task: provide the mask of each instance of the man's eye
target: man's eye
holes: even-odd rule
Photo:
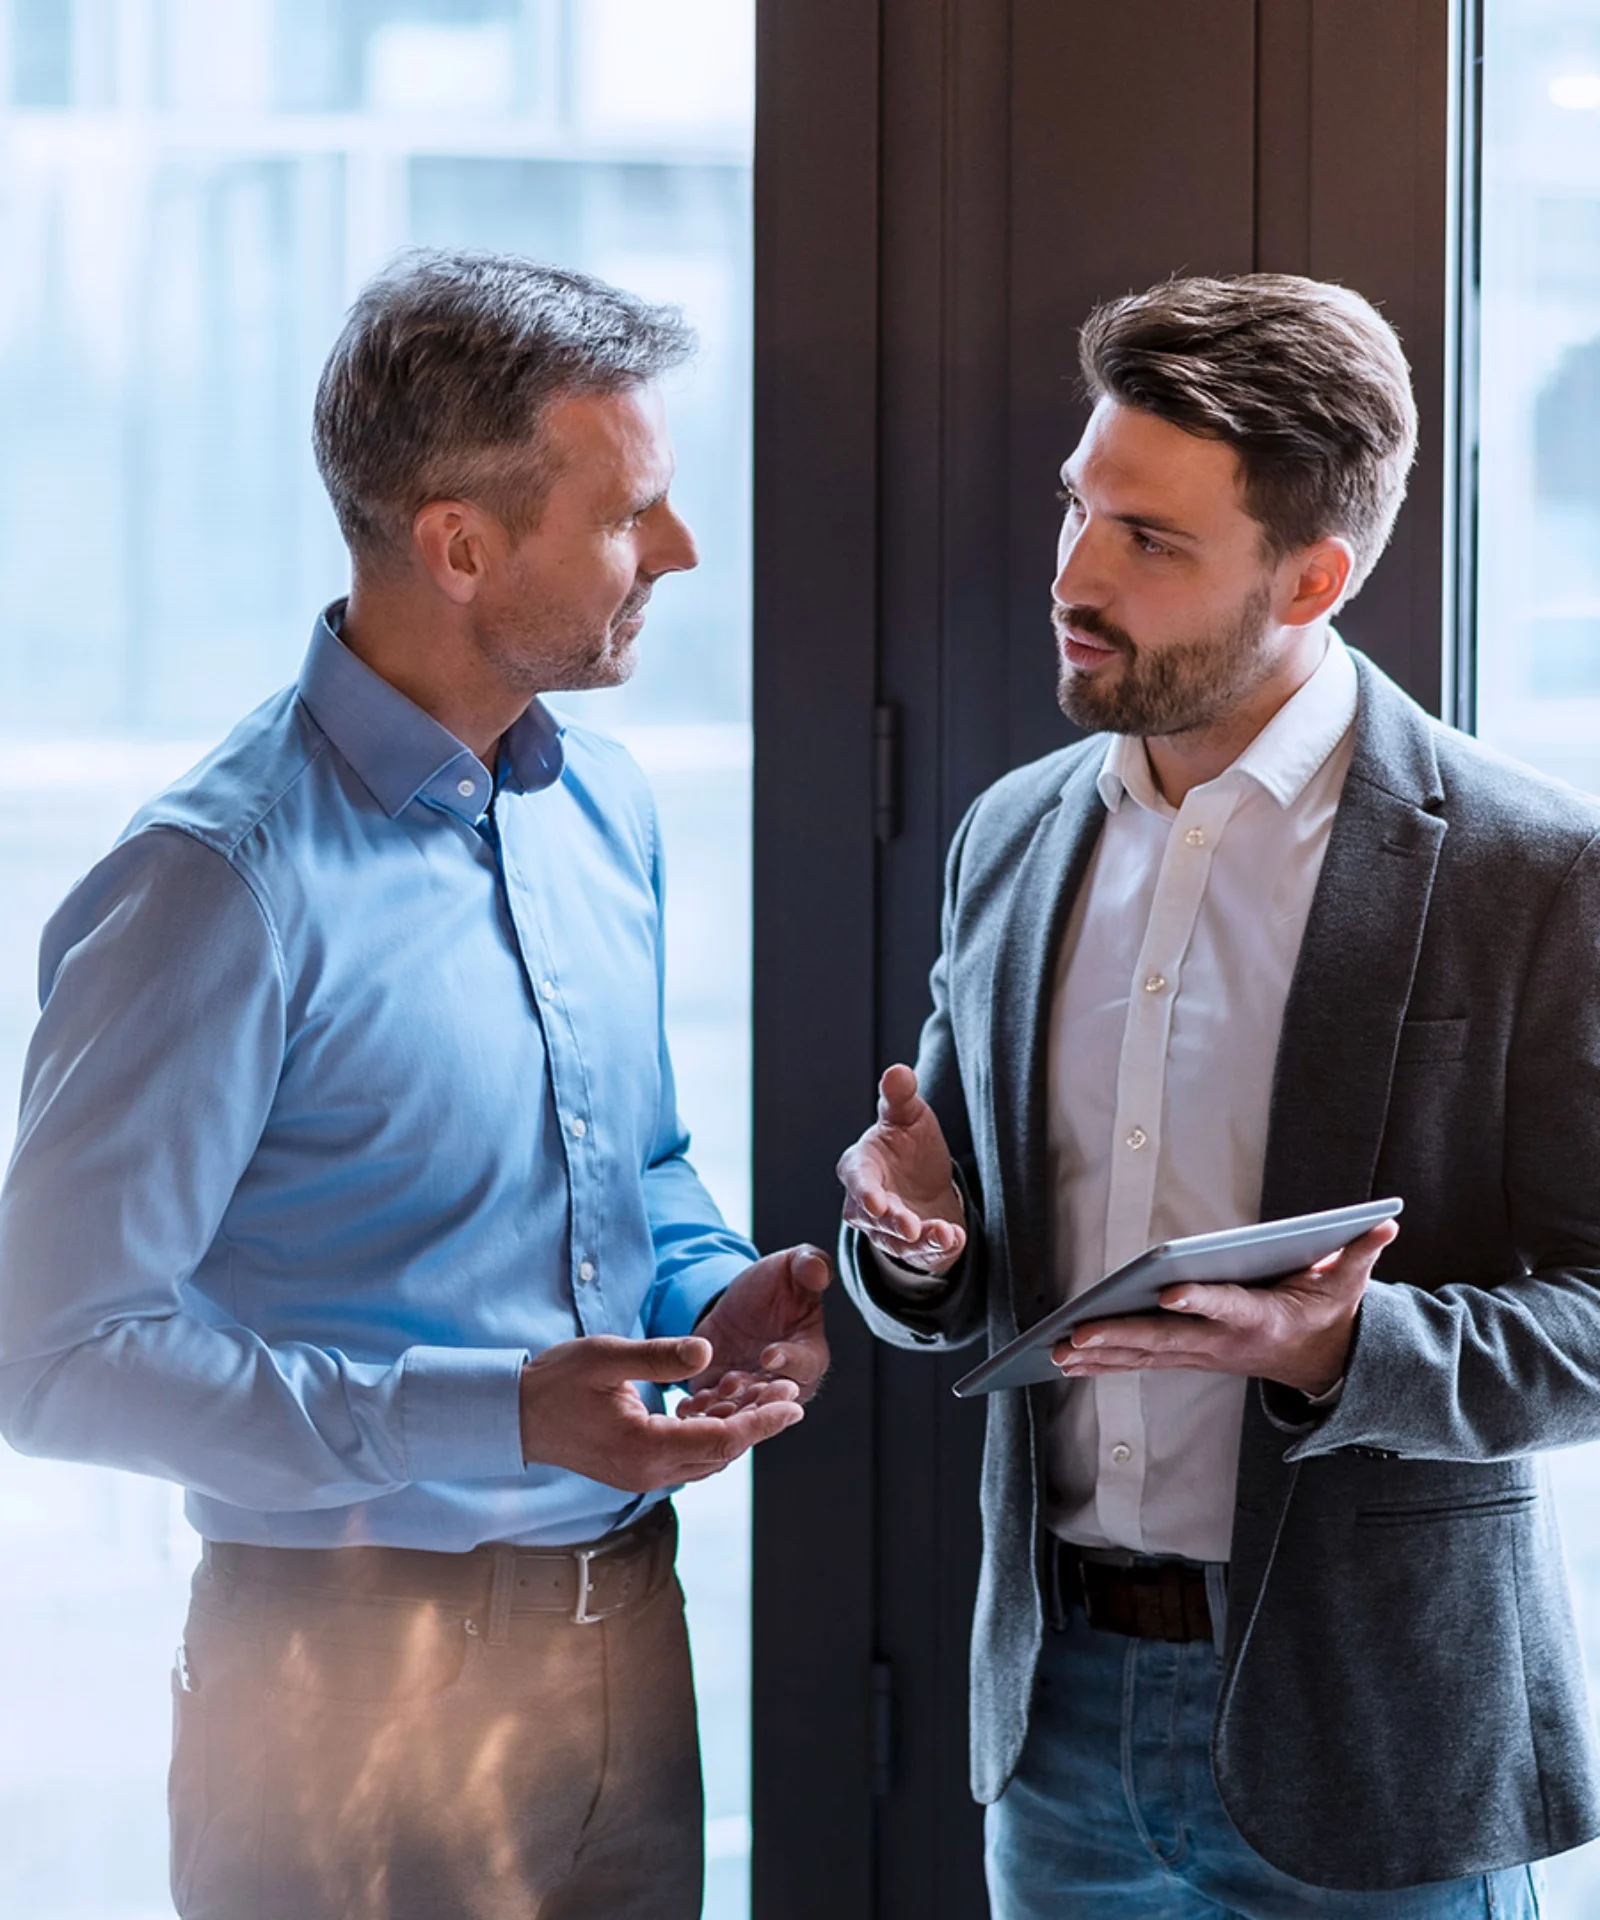
[[[1173,550],[1149,535],[1136,529],[1133,534],[1134,542],[1141,552],[1153,556],[1164,556],[1170,554]]]
[[[1070,488],[1058,488],[1056,495],[1058,500],[1066,512],[1070,513],[1080,505],[1078,497]]]

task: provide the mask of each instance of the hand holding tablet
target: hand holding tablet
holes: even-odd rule
[[[1403,1202],[1391,1198],[1163,1243],[1151,1248],[1048,1315],[955,1384],[954,1392],[965,1397],[1009,1386],[1027,1386],[1062,1376],[1051,1354],[1078,1326],[1121,1317],[1162,1313],[1160,1294],[1176,1284],[1263,1286],[1286,1279],[1339,1252],[1383,1222],[1398,1216]]]

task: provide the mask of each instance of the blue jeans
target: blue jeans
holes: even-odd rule
[[[1268,1864],[1237,1834],[1217,1794],[1208,1752],[1221,1668],[1210,1643],[1165,1644],[1093,1629],[1075,1607],[1060,1632],[1047,1628],[1026,1743],[1016,1776],[986,1817],[987,1869],[994,1920],[1294,1920],[1326,1915],[1371,1920],[1538,1920],[1538,1875],[1528,1867],[1392,1891],[1348,1892],[1309,1887]]]

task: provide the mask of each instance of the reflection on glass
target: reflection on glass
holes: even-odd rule
[[[1590,0],[1486,0],[1484,71],[1478,605],[1478,730],[1488,742],[1571,783],[1600,792],[1600,14]],[[1600,1447],[1551,1456],[1595,1696],[1600,1700]],[[1559,1920],[1584,1920],[1600,1911],[1599,1844],[1565,1857],[1552,1867],[1548,1912]]]
[[[314,380],[352,292],[396,248],[409,242],[508,248],[575,265],[687,309],[703,340],[697,369],[670,392],[681,508],[701,539],[703,567],[656,597],[635,683],[587,706],[586,718],[623,736],[653,777],[669,852],[669,1020],[697,1161],[734,1222],[748,1224],[748,538],[749,184],[754,0],[140,0],[0,0],[0,228],[8,270],[0,287],[0,565],[8,588],[0,649],[0,1149],[8,1143],[22,1052],[34,1018],[34,961],[40,923],[141,801],[295,672],[315,610],[344,587],[345,559],[311,462],[307,437]],[[131,1477],[17,1459],[0,1448],[0,1912],[44,1920],[150,1920],[166,1912],[164,1787],[170,1662],[194,1549],[170,1489]],[[706,1750],[710,1920],[739,1920],[747,1908],[748,1477],[731,1472],[681,1501]]]

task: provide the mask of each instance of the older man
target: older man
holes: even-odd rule
[[[620,747],[550,716],[541,694],[625,680],[655,582],[696,564],[694,541],[669,501],[673,464],[658,381],[692,345],[679,317],[591,279],[506,257],[416,254],[363,291],[326,367],[316,405],[316,454],[352,555],[353,591],[318,619],[300,680],[254,713],[193,773],[145,808],[49,923],[16,1155],[0,1200],[0,1413],[15,1447],[165,1476],[182,1483],[205,1546],[178,1672],[172,1793],[174,1897],[186,1920],[437,1920],[453,1914],[689,1920],[700,1911],[701,1811],[693,1700],[666,1488],[710,1473],[795,1421],[827,1362],[819,1309],[828,1264],[811,1248],[759,1260],[724,1224],[688,1162],[662,1023],[662,845],[645,781]],[[688,1420],[661,1412],[662,1382],[695,1386]]]

